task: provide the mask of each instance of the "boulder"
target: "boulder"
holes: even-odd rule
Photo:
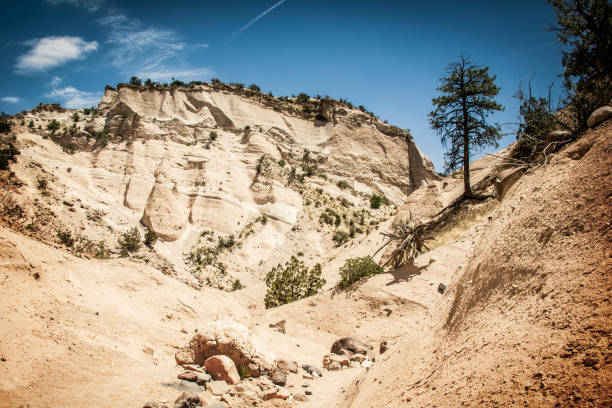
[[[289,362],[285,360],[278,360],[277,363],[277,368],[283,370],[288,371],[293,373],[297,373],[298,371],[298,366],[297,362],[293,361],[294,362]]]
[[[362,354],[367,355],[369,350],[368,346],[361,342],[351,337],[345,337],[334,342],[331,348],[331,352],[335,354],[342,354],[341,350],[345,349],[353,353],[358,353]]]
[[[215,380],[223,380],[230,384],[236,384],[241,380],[233,360],[224,355],[216,355],[205,360],[204,365],[206,369]]]
[[[220,396],[221,395],[228,393],[230,389],[229,385],[224,381],[212,381],[207,384],[207,390],[211,392],[214,395]]]
[[[570,138],[573,136],[572,132],[568,130],[556,130],[549,133],[545,141],[545,147],[547,146],[551,143],[557,142],[561,142]],[[549,148],[546,153],[549,153],[554,149]]]
[[[587,121],[587,127],[591,128],[611,118],[612,118],[612,106],[604,106],[595,110],[589,117]]]
[[[198,373],[196,379],[196,383],[201,386],[202,386],[211,381],[213,379],[212,378],[209,374],[205,373]]]
[[[175,401],[174,408],[193,408],[202,407],[204,402],[200,399],[198,395],[190,392],[185,392],[179,396]]]
[[[282,369],[278,369],[271,378],[272,382],[277,385],[284,386],[286,385],[287,379],[287,371]]]
[[[212,356],[224,355],[231,359],[236,367],[245,367],[251,376],[257,376],[265,374],[272,375],[276,369],[276,357],[258,337],[250,334],[247,327],[228,318],[223,318],[216,321],[208,327],[198,332],[190,342],[189,348],[193,354],[194,362],[201,365]]]
[[[329,368],[332,364],[337,363],[341,367],[349,367],[350,363],[350,361],[348,357],[344,355],[330,354],[323,357],[323,367],[328,369],[329,370],[333,370],[333,368]]]
[[[250,382],[245,381],[235,386],[234,389],[236,396],[246,403],[247,406],[257,406],[260,402],[263,397],[263,392],[254,384]]]
[[[302,365],[302,369],[312,376],[315,376],[322,377],[322,372],[316,367],[312,365],[304,364]]]

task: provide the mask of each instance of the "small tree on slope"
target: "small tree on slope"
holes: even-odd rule
[[[498,146],[497,142],[501,137],[499,125],[488,125],[487,120],[488,115],[494,111],[500,111],[505,109],[492,98],[499,93],[500,88],[495,85],[494,81],[496,77],[489,75],[488,68],[473,65],[470,60],[462,55],[457,62],[452,63],[447,67],[445,76],[440,78],[441,84],[437,89],[442,95],[432,100],[435,110],[430,113],[430,126],[440,135],[442,144],[449,150],[445,153],[445,161],[446,171],[452,171],[463,165],[464,187],[464,198],[476,197],[472,192],[470,182],[469,164],[470,160],[470,147]]]

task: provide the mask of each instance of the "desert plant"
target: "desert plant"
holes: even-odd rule
[[[108,250],[107,250],[105,241],[101,241],[100,240],[95,250],[94,256],[99,259],[103,259],[107,258],[108,254]]]
[[[383,197],[379,195],[375,194],[373,194],[370,199],[370,206],[372,209],[376,209],[380,208],[381,205],[383,200]]]
[[[217,136],[218,136],[217,133],[218,132],[212,131],[209,133],[209,140],[212,141],[216,140]]]
[[[43,192],[47,190],[48,184],[47,180],[45,178],[41,177],[37,177],[37,189]]]
[[[74,239],[72,236],[71,232],[67,230],[58,230],[57,232],[57,236],[61,243],[67,246],[68,247],[72,247],[74,243]]]
[[[235,291],[239,290],[243,288],[243,286],[239,279],[235,279],[232,284],[231,291]]]
[[[347,182],[343,180],[338,180],[336,184],[340,189],[346,189],[350,187],[348,183]]]
[[[73,122],[77,122],[81,119],[80,118],[77,112],[76,113],[75,111],[71,117],[71,118]]]
[[[16,160],[15,156],[19,155],[20,151],[15,147],[16,137],[9,137],[6,143],[1,143],[4,141],[0,139],[0,170],[5,170],[9,168],[9,163],[17,161]]]
[[[11,123],[9,119],[10,117],[3,112],[1,112],[0,115],[0,133],[9,133],[11,128]]]
[[[230,249],[236,244],[235,239],[233,234],[230,234],[227,238],[219,237],[218,243],[217,247],[220,249]]]
[[[341,278],[337,285],[337,288],[344,289],[363,278],[377,274],[383,273],[384,269],[380,266],[369,256],[347,259],[344,265],[340,269],[339,273]]]
[[[258,93],[262,91],[261,90],[259,86],[255,84],[251,84],[250,86],[249,84],[249,89],[253,91]]]
[[[129,83],[132,85],[141,86],[142,84],[142,80],[135,76],[132,76]]]
[[[266,276],[265,281],[268,288],[264,300],[266,308],[275,307],[314,295],[322,288],[326,281],[321,276],[321,266],[317,263],[312,269],[308,270],[306,266],[293,255],[290,260],[285,263],[284,267],[280,264],[270,270]]]
[[[347,231],[341,230],[336,230],[333,235],[332,240],[336,242],[337,246],[340,246],[349,240],[349,234]]]
[[[135,252],[139,250],[141,245],[141,237],[140,233],[136,227],[134,227],[129,230],[123,233],[118,240],[121,256],[126,256],[130,253]]]
[[[278,164],[280,167],[284,167],[286,163],[284,159],[280,159],[278,162]]]
[[[147,247],[152,248],[156,242],[158,238],[157,234],[153,231],[152,230],[148,230],[145,234],[144,239],[144,243]]]
[[[61,125],[60,124],[57,120],[53,119],[48,123],[46,127],[48,131],[54,132],[59,129]]]

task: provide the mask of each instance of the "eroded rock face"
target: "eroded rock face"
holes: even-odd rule
[[[202,330],[191,339],[189,347],[193,354],[195,363],[202,365],[212,356],[223,355],[228,357],[237,368],[247,370],[252,377],[267,374],[272,375],[276,369],[276,357],[259,338],[251,334],[245,326],[229,318],[222,318]]]

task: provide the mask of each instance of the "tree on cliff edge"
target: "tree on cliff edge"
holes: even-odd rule
[[[501,137],[499,125],[489,125],[486,118],[494,111],[501,111],[505,109],[492,98],[499,93],[500,88],[494,84],[495,76],[489,76],[488,67],[474,66],[470,60],[462,55],[457,62],[452,63],[447,67],[445,75],[440,78],[441,84],[437,89],[442,94],[438,97],[431,100],[436,109],[430,113],[430,125],[440,137],[442,143],[447,150],[445,154],[445,169],[449,172],[463,166],[464,188],[464,197],[469,198],[479,197],[471,192],[469,165],[470,159],[470,147],[498,146],[497,142]]]

